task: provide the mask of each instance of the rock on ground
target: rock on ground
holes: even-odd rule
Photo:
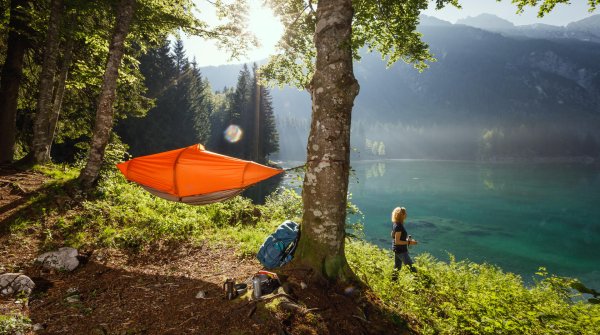
[[[37,257],[36,261],[42,264],[43,267],[52,269],[68,271],[72,271],[79,266],[79,260],[77,259],[78,253],[76,249],[69,247],[63,247],[56,251],[48,252],[41,255]]]
[[[0,275],[0,294],[5,295],[10,295],[16,293],[22,292],[29,296],[34,288],[35,284],[29,277],[19,273],[8,273]]]

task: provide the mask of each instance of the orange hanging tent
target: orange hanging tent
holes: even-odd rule
[[[228,199],[240,193],[248,187],[263,180],[284,172],[284,170],[269,167],[253,162],[239,159],[207,151],[202,144],[198,144],[184,148],[136,158],[116,165],[127,179],[139,184],[151,193],[164,199],[196,205],[208,204]]]

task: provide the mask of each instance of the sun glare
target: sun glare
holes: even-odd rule
[[[266,56],[262,56],[261,58],[268,56],[268,54],[272,53],[277,42],[283,33],[283,27],[270,8],[261,6],[258,1],[254,1],[251,5],[249,24],[249,29],[256,35],[261,45],[256,51],[258,55],[265,53]]]
[[[248,28],[258,39],[260,46],[247,50],[246,56],[236,60],[229,60],[226,52],[218,48],[214,42],[195,37],[182,36],[188,56],[194,58],[199,66],[216,66],[226,64],[231,64],[248,63],[265,59],[270,55],[274,53],[276,43],[283,34],[283,26],[279,21],[270,8],[262,6],[262,1],[255,1],[249,1],[249,7]],[[204,20],[210,24],[216,24],[217,22],[215,13],[206,9],[206,5],[203,5],[205,9],[201,11],[200,19]]]

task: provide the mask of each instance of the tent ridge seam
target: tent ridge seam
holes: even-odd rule
[[[174,161],[173,166],[173,187],[176,195],[179,196],[180,196],[177,184],[177,170],[176,166],[179,160],[179,159],[185,150],[186,151],[189,147],[182,150],[181,150]]]
[[[242,174],[241,182],[240,187],[243,188],[244,188],[245,176],[246,171],[248,166],[249,166],[250,162],[248,161],[246,161]]]

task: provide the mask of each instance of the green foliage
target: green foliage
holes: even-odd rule
[[[428,8],[429,1],[425,0],[403,1],[387,0],[381,1],[367,0],[351,1],[354,8],[354,17],[352,25],[352,39],[350,47],[353,52],[354,59],[360,60],[359,50],[365,46],[370,51],[378,51],[390,66],[399,60],[410,63],[420,70],[427,68],[427,63],[434,60],[426,45],[421,39],[421,34],[416,31],[421,11]],[[262,68],[263,78],[276,85],[291,84],[300,88],[307,88],[315,69],[314,65],[316,50],[313,40],[316,21],[316,10],[311,1],[297,0],[292,1],[282,0],[268,0],[267,2],[279,17],[286,28],[282,37],[277,46],[280,52],[270,58],[269,63]],[[458,0],[436,0],[436,7],[441,8],[448,4],[458,6]]]
[[[288,188],[280,188],[278,191],[268,196],[264,206],[266,215],[272,220],[277,221],[289,220],[300,221],[302,217],[302,198],[294,189]]]
[[[538,17],[542,17],[550,13],[554,9],[557,4],[569,4],[572,2],[568,0],[511,0],[512,3],[517,5],[518,8],[517,13],[523,13],[526,6],[536,7],[539,6],[538,13]],[[588,0],[589,12],[593,12],[596,8],[600,1],[596,0]],[[502,1],[498,0],[496,1]]]
[[[153,48],[159,47],[168,36],[182,32],[211,39],[235,56],[242,55],[249,46],[257,44],[255,37],[248,33],[246,28],[247,12],[246,0],[207,2],[207,6],[215,10],[220,18],[214,26],[198,19],[196,14],[199,9],[193,0],[137,0],[134,17],[125,45],[125,53],[120,67],[116,97],[114,105],[116,120],[132,116],[143,117],[153,105],[153,101],[145,95],[146,89],[140,66],[139,58]],[[65,1],[61,34],[61,55],[66,55],[65,40],[72,37],[74,44],[72,63],[68,73],[65,93],[55,138],[55,142],[60,145],[54,147],[57,161],[71,161],[77,152],[76,145],[86,141],[91,137],[94,115],[88,111],[95,110],[105,68],[110,38],[114,29],[116,1]],[[24,145],[19,157],[28,151],[25,144],[30,142],[31,132],[30,126],[36,99],[42,47],[49,15],[48,0],[28,3],[26,21],[31,30],[26,33],[31,41],[31,50],[27,51],[25,67],[18,107],[24,126],[19,130],[17,143]],[[205,92],[206,83],[199,78],[199,71],[194,65],[189,68],[191,75],[185,78],[187,85],[181,89],[187,95],[190,91]],[[204,142],[208,135],[208,113],[180,121],[189,121],[189,128],[196,128],[200,142]],[[204,108],[203,101],[190,97],[191,108]],[[0,59],[4,59],[6,46],[0,42]],[[8,20],[7,5],[1,12],[3,22]],[[6,35],[5,29],[0,29],[2,36]],[[186,145],[199,141],[190,141]]]
[[[417,274],[402,269],[397,283],[391,280],[393,264],[392,254],[366,243],[348,243],[346,248],[348,260],[356,273],[365,280],[392,313],[398,314],[408,319],[416,332],[424,334],[598,334],[600,330],[600,306],[582,302],[579,294],[575,294],[569,289],[573,280],[548,275],[543,271],[533,287],[527,288],[519,276],[511,273],[505,273],[496,266],[485,264],[477,264],[467,261],[456,262],[452,256],[449,263],[441,262],[426,254],[416,256]]]
[[[346,221],[345,225],[346,237],[353,239],[364,239],[364,220],[365,218],[363,213],[358,206],[351,202],[352,194],[348,193],[346,205]]]
[[[78,176],[79,171],[68,165],[64,164],[48,164],[46,165],[37,165],[33,167],[33,170],[42,173],[47,176],[52,178],[51,183],[57,184],[61,184],[70,181]]]
[[[27,331],[31,328],[31,320],[28,318],[21,315],[6,315],[0,314],[0,334],[14,334],[23,333]]]

